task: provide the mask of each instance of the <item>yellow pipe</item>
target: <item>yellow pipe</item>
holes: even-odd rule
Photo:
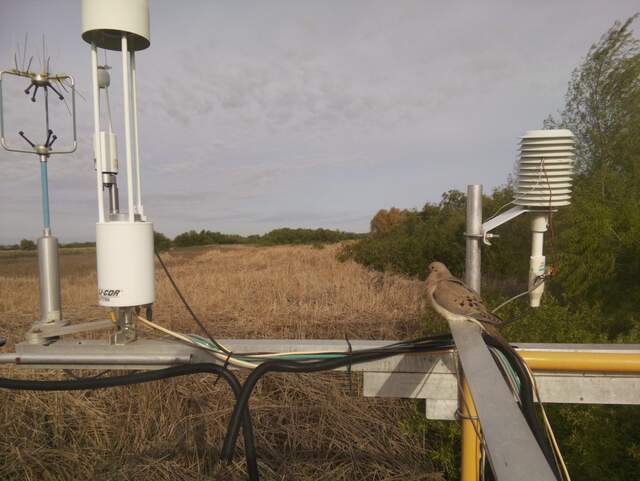
[[[477,435],[480,431],[480,425],[477,419],[477,412],[469,387],[465,378],[462,378],[463,390],[462,417],[462,426],[461,481],[479,481],[480,477],[480,440]]]
[[[628,373],[632,372],[640,373],[640,353],[584,352],[571,352],[520,350],[520,354],[531,369],[536,370],[561,371],[617,372]]]
[[[532,370],[561,371],[603,372],[640,373],[640,353],[582,352],[520,350],[519,353]],[[477,435],[480,431],[479,421],[475,420],[477,413],[468,384],[463,377],[462,430],[462,440],[461,481],[480,481],[480,440]]]

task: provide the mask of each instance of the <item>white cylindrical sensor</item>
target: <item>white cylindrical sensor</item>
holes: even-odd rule
[[[546,260],[543,254],[543,248],[544,234],[547,230],[548,218],[546,214],[536,214],[532,220],[532,243],[529,274],[529,289],[531,290],[529,294],[531,307],[539,307],[544,290],[544,282],[540,283],[537,287],[534,287],[542,275],[544,277],[546,266]]]
[[[40,308],[41,316],[40,321],[46,323],[59,321],[62,319],[60,287],[58,255],[58,241],[56,237],[47,235],[38,239],[37,245],[38,251],[40,294]]]
[[[154,303],[155,297],[154,256],[153,224],[149,222],[119,222],[96,223],[96,237],[98,292],[98,300],[100,305],[106,307],[131,307]]]
[[[118,168],[116,137],[112,132],[100,131],[97,137],[94,133],[94,151],[97,155],[96,162],[96,168],[99,168],[102,173],[118,174]]]

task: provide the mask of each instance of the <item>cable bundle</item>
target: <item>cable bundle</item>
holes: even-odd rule
[[[243,431],[247,468],[250,481],[259,480],[256,450],[249,410],[249,400],[258,381],[268,372],[311,373],[331,370],[355,364],[373,361],[401,354],[416,353],[439,353],[456,348],[450,335],[441,335],[390,344],[381,348],[336,352],[321,351],[312,353],[218,353],[201,338],[194,336],[208,346],[201,347],[216,356],[222,356],[230,364],[237,362],[254,364],[253,369],[242,386],[227,366],[211,363],[184,365],[164,369],[112,377],[61,381],[37,381],[0,378],[0,388],[49,391],[98,389],[135,384],[200,373],[216,374],[224,379],[234,392],[236,403],[230,418],[220,458],[230,462],[233,457],[235,447],[241,427]],[[515,351],[489,336],[485,336],[485,340],[490,347],[498,365],[511,386],[526,419],[547,459],[559,479],[563,479],[559,472],[557,455],[538,416],[534,402],[534,384],[527,367]]]
[[[259,476],[255,443],[249,408],[249,400],[258,381],[268,372],[309,373],[320,372],[410,353],[434,354],[455,349],[455,345],[450,334],[427,337],[393,343],[379,348],[352,350],[349,342],[349,351],[316,351],[267,353],[263,352],[235,353],[214,339],[193,311],[175,283],[163,261],[156,252],[159,261],[175,290],[195,321],[208,337],[178,333],[157,324],[151,320],[151,309],[147,310],[148,319],[138,315],[138,319],[146,326],[204,350],[218,362],[183,365],[164,369],[110,377],[99,377],[60,381],[41,381],[0,378],[0,388],[10,389],[54,391],[97,389],[129,385],[200,373],[211,373],[223,378],[234,392],[236,400],[222,448],[221,457],[228,462],[232,460],[235,446],[241,427],[243,431],[248,476],[250,481],[259,481]],[[558,480],[569,478],[545,414],[542,410],[544,424],[540,421],[534,402],[535,380],[523,360],[509,344],[499,339],[485,334],[483,339],[489,345],[495,360],[515,396],[524,415]],[[250,374],[242,386],[228,366],[250,369]],[[561,464],[565,478],[559,473]]]

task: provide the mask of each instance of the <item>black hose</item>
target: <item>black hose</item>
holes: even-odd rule
[[[382,349],[375,351],[370,350],[363,352],[355,351],[354,353],[338,359],[331,359],[319,361],[307,361],[267,360],[255,368],[249,375],[245,381],[242,390],[230,419],[221,454],[221,458],[229,462],[232,460],[234,447],[236,443],[240,427],[240,417],[243,410],[248,410],[248,402],[254,388],[261,377],[270,371],[277,372],[307,373],[324,371],[359,363],[381,359],[400,354],[412,352],[425,352],[449,349],[453,347],[450,337],[446,336],[425,344],[409,345],[392,349]]]
[[[181,376],[202,373],[210,373],[219,375],[228,383],[238,402],[242,392],[241,384],[235,376],[226,368],[210,363],[202,363],[198,364],[188,364],[157,370],[104,378],[90,378],[78,380],[47,381],[0,378],[0,388],[18,390],[57,391],[90,390],[138,384]],[[243,409],[239,415],[242,419],[242,424],[245,446],[247,469],[250,481],[259,481],[259,476],[255,444],[251,419],[248,409]]]

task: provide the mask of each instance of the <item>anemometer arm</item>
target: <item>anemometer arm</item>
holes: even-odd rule
[[[24,133],[24,131],[20,131],[19,134],[31,147],[35,149],[36,147],[34,143],[29,139],[28,139]]]

